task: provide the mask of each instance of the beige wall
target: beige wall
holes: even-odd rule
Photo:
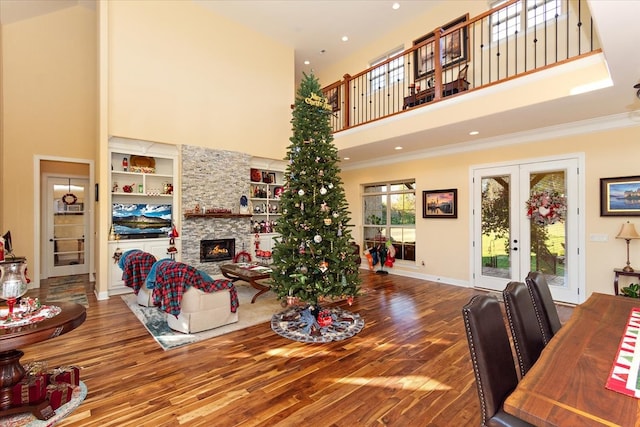
[[[3,133],[1,206],[4,231],[11,229],[15,253],[26,257],[30,261],[34,260],[34,156],[94,159],[96,151],[96,62],[95,11],[79,6],[2,26],[2,53]]]
[[[633,217],[599,217],[599,178],[640,174],[635,162],[624,161],[623,157],[636,158],[640,156],[640,146],[636,143],[640,135],[640,126],[627,128],[553,139],[537,142],[429,158],[374,168],[342,171],[346,194],[355,227],[354,236],[361,241],[362,219],[361,184],[399,179],[415,178],[417,187],[416,196],[420,199],[423,190],[458,188],[458,219],[446,221],[423,219],[421,199],[417,204],[416,233],[417,238],[416,265],[404,265],[397,262],[393,269],[396,273],[429,277],[440,277],[443,282],[468,283],[470,275],[471,263],[469,252],[471,240],[469,194],[470,167],[474,165],[489,164],[573,153],[584,153],[585,159],[585,199],[586,237],[583,238],[586,264],[586,286],[587,296],[593,292],[613,293],[613,268],[624,267],[626,259],[626,243],[614,238],[624,221],[631,220],[640,228],[640,220]],[[640,242],[631,242],[631,265],[640,266]],[[608,242],[593,242],[588,239],[591,234],[608,234]]]
[[[367,69],[372,61],[377,59],[382,55],[398,47],[409,48],[413,45],[413,41],[432,32],[437,28],[468,13],[470,18],[478,16],[487,10],[488,2],[473,0],[457,0],[444,2],[434,2],[434,7],[423,15],[417,16],[406,24],[400,29],[391,32],[377,31],[372,31],[370,41],[366,46],[354,55],[343,61],[333,64],[329,67],[318,71],[318,76],[322,85],[325,86],[343,78],[344,74],[354,75]]]
[[[290,134],[291,105],[294,99],[294,53],[292,49],[279,44],[218,16],[194,2],[169,0],[156,2],[130,0],[109,3],[109,131],[110,135],[177,144],[184,144],[239,151],[262,157],[283,158]]]

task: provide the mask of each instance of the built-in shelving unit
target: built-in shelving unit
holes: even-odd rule
[[[262,257],[256,255],[256,250],[273,251],[274,241],[279,235],[272,230],[281,215],[280,202],[280,195],[284,190],[284,176],[285,166],[284,162],[271,159],[254,158],[251,163],[250,186],[250,193],[249,198],[251,203],[252,221],[252,258],[259,261]]]
[[[126,211],[127,207],[136,208],[148,208],[152,210],[156,208],[170,209],[171,215],[168,226],[179,228],[180,209],[179,200],[178,164],[179,150],[177,146],[140,140],[116,137],[111,137],[109,145],[111,163],[109,204],[113,213],[109,227],[110,231],[109,256],[113,258],[114,253],[134,249],[138,249],[151,253],[158,259],[167,258],[170,239],[167,231],[166,216],[161,219],[165,222],[155,228],[151,222],[148,226],[152,230],[158,229],[164,231],[153,236],[145,232],[147,225],[139,226],[140,234],[136,234],[138,226],[126,227],[114,224],[113,217],[118,210]],[[132,289],[125,287],[121,279],[122,271],[115,261],[109,272],[109,295],[131,292]],[[180,245],[179,238],[175,238],[173,243],[178,250],[176,260],[180,258]],[[145,215],[153,219],[153,214]],[[127,230],[132,227],[135,231]],[[123,232],[121,236],[119,230]]]

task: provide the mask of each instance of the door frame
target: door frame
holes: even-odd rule
[[[86,159],[40,155],[34,155],[34,174],[33,179],[34,183],[33,200],[34,209],[33,213],[34,221],[33,262],[29,262],[29,268],[33,272],[31,276],[33,285],[29,288],[39,288],[39,281],[43,279],[43,272],[41,267],[42,257],[42,217],[41,213],[42,203],[42,175],[40,166],[42,161],[49,161],[87,164],[89,167],[89,175],[88,202],[85,207],[85,211],[89,221],[89,233],[85,241],[85,245],[89,247],[89,256],[88,260],[89,278],[91,282],[95,282],[95,252],[94,248],[96,240],[95,235],[95,214],[96,210],[94,201],[96,200],[95,163],[93,159]]]
[[[578,199],[574,205],[577,206],[578,211],[577,220],[577,245],[575,257],[577,275],[576,279],[578,295],[578,303],[583,303],[586,299],[586,292],[585,283],[586,279],[585,264],[586,255],[585,216],[585,156],[583,152],[577,152],[551,156],[516,159],[500,162],[470,165],[468,186],[469,190],[469,237],[469,286],[474,288],[475,280],[474,275],[476,268],[476,262],[474,250],[475,229],[473,212],[474,206],[474,171],[478,169],[487,168],[494,168],[514,166],[519,166],[525,164],[544,162],[570,160],[576,160],[578,165],[577,182],[577,195]],[[524,280],[523,276],[520,280]]]

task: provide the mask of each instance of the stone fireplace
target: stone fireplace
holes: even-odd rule
[[[228,209],[235,214],[239,213],[240,201],[241,196],[249,194],[249,181],[251,156],[245,153],[186,145],[182,145],[181,160],[181,209],[183,213],[194,209],[197,203],[202,210],[218,208]],[[236,217],[194,216],[181,220],[181,260],[186,263],[213,276],[220,274],[220,265],[233,259],[235,251],[246,250],[251,247],[252,230],[250,217]],[[202,257],[201,241],[218,241],[226,239],[233,240],[234,246],[232,254],[223,257],[219,247],[218,252],[214,251],[208,259]]]
[[[235,256],[235,239],[206,239],[200,241],[200,262],[217,262],[227,260],[232,260]]]

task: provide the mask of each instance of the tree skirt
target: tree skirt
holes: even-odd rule
[[[273,315],[271,322],[271,327],[274,332],[286,338],[296,341],[310,343],[322,343],[342,340],[352,337],[361,331],[364,327],[364,321],[359,314],[354,314],[338,307],[327,308],[331,316],[332,322],[329,326],[324,327],[320,327],[310,314],[308,307],[296,306],[292,306],[281,312]]]

